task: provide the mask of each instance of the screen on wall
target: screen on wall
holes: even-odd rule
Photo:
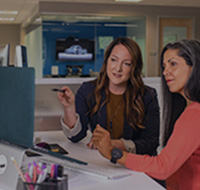
[[[56,61],[66,62],[67,61],[93,61],[95,56],[95,44],[93,39],[84,39],[72,38],[69,38],[65,39],[57,39],[56,42]]]

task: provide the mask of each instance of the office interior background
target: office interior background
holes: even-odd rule
[[[140,46],[142,52],[144,64],[143,73],[145,77],[155,77],[160,75],[159,56],[161,50],[164,45],[169,42],[185,38],[193,38],[200,39],[200,2],[193,0],[164,1],[158,0],[144,0],[138,3],[130,2],[120,2],[112,0],[95,0],[91,1],[89,0],[73,1],[65,0],[56,1],[20,0],[16,1],[12,0],[1,0],[0,17],[0,44],[10,43],[10,65],[14,65],[15,46],[21,44],[27,46],[28,65],[34,67],[36,71],[36,78],[40,79],[45,78],[58,77],[87,76],[92,73],[99,72],[103,58],[103,54],[110,41],[119,36],[126,36],[135,40]],[[93,57],[89,60],[63,60],[58,58],[59,47],[63,51],[65,45],[58,42],[63,39],[67,41],[72,40],[79,40],[81,45],[85,44]]]
[[[144,65],[143,70],[144,79],[154,77],[156,78],[160,76],[160,64],[159,60],[161,50],[166,43],[186,38],[191,38],[200,39],[200,1],[196,0],[145,0],[138,2],[134,2],[114,0],[14,0],[0,0],[0,44],[10,44],[9,65],[15,65],[15,47],[20,44],[25,46],[27,50],[28,66],[35,68],[36,79],[35,116],[34,126],[36,131],[61,129],[60,124],[60,117],[63,113],[62,107],[56,100],[56,93],[52,93],[51,89],[56,87],[59,88],[67,84],[75,92],[87,76],[96,76],[100,69],[102,64],[104,51],[109,43],[115,38],[119,36],[126,36],[135,40],[139,45],[142,51]],[[66,45],[67,42],[74,43],[75,41],[82,45],[85,52],[92,54],[92,58],[85,60],[68,60],[59,58],[59,51],[65,51],[71,47]],[[160,85],[157,80],[152,79],[151,82],[156,89],[160,100]],[[80,78],[74,82],[74,78]],[[162,127],[160,132],[162,135]]]
[[[61,129],[60,124],[60,117],[63,113],[63,108],[57,100],[56,93],[51,92],[51,88],[60,88],[64,85],[68,85],[75,94],[82,82],[92,79],[97,76],[102,64],[104,51],[111,40],[119,36],[126,36],[135,40],[139,45],[142,51],[144,65],[143,69],[144,83],[157,89],[161,111],[162,109],[160,82],[160,64],[159,62],[161,50],[166,43],[185,38],[191,38],[200,39],[200,2],[195,0],[170,0],[166,1],[160,0],[145,0],[138,2],[119,2],[119,0],[54,0],[50,1],[26,0],[0,0],[0,44],[10,44],[10,65],[14,65],[16,52],[15,47],[20,44],[27,48],[28,66],[35,68],[36,85],[35,102],[35,130],[56,130]],[[92,55],[91,59],[84,60],[60,59],[58,54],[63,52],[71,48],[66,47],[66,43],[71,44],[78,40],[79,46],[84,44],[83,51]],[[160,137],[162,140],[162,127],[161,125]]]

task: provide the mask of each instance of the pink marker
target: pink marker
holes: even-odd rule
[[[31,183],[32,181],[28,173],[28,172],[24,174],[25,177],[27,182]],[[33,190],[34,190],[34,189],[33,185],[29,185],[30,189]]]

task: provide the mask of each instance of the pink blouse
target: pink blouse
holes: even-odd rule
[[[136,171],[144,172],[149,175],[155,178],[160,179],[167,179],[167,189],[172,190],[200,190],[200,103],[194,102],[188,106],[176,122],[174,128],[173,132],[165,148],[161,152],[158,156],[139,155],[128,153],[125,165],[126,167]]]

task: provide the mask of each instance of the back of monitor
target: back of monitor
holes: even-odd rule
[[[27,50],[26,46],[21,45],[17,45],[15,51],[15,66],[18,67],[26,67],[28,66],[27,55]]]
[[[34,68],[24,68],[4,67],[0,67],[0,90],[1,88],[0,97],[0,190],[7,190],[16,190],[19,174],[14,164],[11,160],[11,157],[14,157],[20,168],[22,163],[25,148],[33,147],[34,117],[34,98],[35,94],[34,87]]]
[[[29,148],[33,146],[34,119],[35,90],[35,86],[34,81],[35,81],[34,68],[26,68],[4,67],[0,67],[0,91],[1,89],[0,98],[0,141],[3,141]]]

